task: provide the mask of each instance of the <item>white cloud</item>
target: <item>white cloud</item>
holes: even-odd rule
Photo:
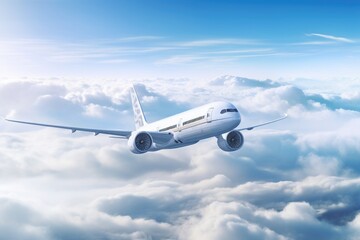
[[[6,60],[9,62],[18,62],[20,61],[29,65],[37,64],[62,63],[72,63],[93,62],[106,64],[107,63],[112,63],[125,64],[136,60],[137,55],[143,56],[152,53],[169,51],[178,49],[180,47],[154,44],[150,44],[151,42],[162,39],[160,37],[140,36],[138,37],[134,37],[115,39],[108,39],[92,40],[80,42],[58,42],[49,40],[35,39],[21,39],[9,41],[4,40],[0,41],[0,60]]]
[[[292,52],[278,52],[265,49],[263,50],[250,49],[248,50],[232,50],[228,51],[208,52],[196,52],[191,54],[183,55],[175,55],[159,60],[154,63],[159,64],[186,64],[193,63],[214,64],[224,62],[238,62],[244,58],[255,58],[274,57],[279,56],[277,57],[291,56],[302,55],[302,53]]]
[[[13,239],[67,239],[71,236],[79,238],[130,239],[196,239],[200,237],[210,239],[237,239],[241,236],[248,239],[308,239],[314,237],[321,239],[357,238],[359,217],[360,168],[357,157],[360,153],[359,143],[359,110],[355,104],[360,95],[351,87],[341,94],[310,93],[288,83],[228,76],[209,81],[192,81],[185,79],[146,79],[137,85],[146,115],[153,120],[211,101],[224,100],[234,102],[241,111],[245,125],[273,118],[284,112],[289,112],[289,118],[283,122],[256,130],[244,132],[245,138],[244,148],[235,153],[226,153],[218,149],[214,138],[183,149],[168,150],[137,156],[128,151],[126,141],[66,131],[27,127],[1,122],[0,127],[0,177],[3,183],[0,187],[0,228],[2,236]],[[5,82],[0,85],[0,114],[5,115],[11,113],[18,118],[44,120],[52,122],[81,125],[87,124],[104,128],[132,128],[132,114],[127,88],[129,82],[118,80],[99,80],[95,83],[59,79],[47,80]]]
[[[213,202],[201,211],[201,219],[194,219],[187,225],[188,229],[183,234],[182,239],[197,239],[201,238],[212,239],[239,239],[239,237],[246,239],[289,239],[278,234],[266,227],[263,227],[251,222],[246,219],[242,218],[242,215],[246,215],[253,210],[251,206],[245,204],[233,202],[228,203],[218,202]]]
[[[249,49],[243,49],[225,50],[219,51],[205,52],[202,54],[217,54],[215,55],[222,54],[237,54],[250,53],[267,52],[271,52],[275,49],[269,48],[251,48]]]
[[[177,55],[175,56],[169,57],[169,58],[158,61],[157,64],[179,64],[190,63],[201,60],[207,59],[207,57],[194,55]]]
[[[270,76],[274,78],[299,76],[329,78],[334,76],[339,77],[343,75],[355,77],[359,75],[356,67],[358,62],[357,45],[353,44],[343,45],[341,51],[336,48],[332,48],[331,44],[342,42],[356,42],[355,40],[316,33],[308,35],[325,41],[298,42],[294,44],[257,39],[220,38],[198,39],[173,39],[168,37],[150,36],[138,36],[108,39],[91,39],[84,41],[57,41],[46,39],[10,39],[0,40],[0,62],[3,76],[52,76],[56,75],[67,76],[107,77],[144,78],[160,76],[170,78],[181,76],[196,78],[213,77],[226,73],[246,75],[258,78]],[[315,45],[329,45],[316,48]],[[315,65],[318,71],[312,71]],[[261,61],[256,61],[251,58],[261,59]],[[169,67],[169,64],[180,66]]]
[[[352,43],[354,43],[354,41],[348,38],[341,37],[329,35],[316,33],[312,33],[310,34],[305,34],[308,36],[314,36],[327,39],[339,42]]]
[[[330,45],[335,43],[331,41],[308,41],[306,42],[295,43],[292,45]]]
[[[1,218],[5,221],[0,221],[1,237],[8,239],[84,239],[157,239],[170,238],[172,235],[170,225],[163,223],[158,223],[152,220],[134,219],[119,216],[114,217],[95,211],[90,210],[82,212],[76,211],[69,214],[65,214],[60,209],[56,211],[45,209],[37,208],[28,205],[28,203],[24,203],[8,198],[0,198],[1,205],[0,212],[0,216],[8,216],[5,218]]]
[[[114,42],[118,41],[122,42],[126,42],[141,41],[149,41],[163,39],[163,37],[159,36],[152,36],[148,35],[150,36],[141,36],[127,37],[114,39],[110,39],[109,41]]]
[[[257,44],[258,42],[253,40],[243,39],[205,39],[203,40],[198,40],[185,42],[179,43],[180,46],[191,47],[203,47],[221,45],[248,45]]]

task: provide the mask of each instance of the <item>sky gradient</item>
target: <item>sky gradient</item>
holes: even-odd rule
[[[302,77],[324,79],[347,77],[355,78],[359,75],[359,47],[360,36],[355,30],[360,23],[360,4],[356,1],[221,1],[167,1],[163,0],[145,1],[141,0],[129,1],[101,1],[35,0],[25,1],[17,0],[13,1],[5,0],[0,3],[0,37],[1,45],[0,50],[1,76],[63,76],[76,77],[83,76],[137,78],[154,77],[167,77],[214,78],[220,75],[228,74],[259,78],[291,78]]]
[[[125,140],[109,138],[105,136],[23,125],[0,121],[0,239],[27,240],[113,239],[120,240],[160,240],[167,239],[190,240],[206,239],[210,240],[267,239],[275,240],[342,239],[358,240],[360,235],[360,37],[360,1],[294,1],[243,1],[113,0],[1,0],[0,5],[0,116],[22,120],[91,128],[130,130],[134,128],[133,117],[128,85],[135,83],[146,117],[151,122],[214,101],[229,101],[238,108],[242,120],[240,128],[274,119],[287,112],[288,119],[244,133],[245,142],[241,149],[232,153],[220,151],[214,137],[185,148],[137,155],[131,153]]]

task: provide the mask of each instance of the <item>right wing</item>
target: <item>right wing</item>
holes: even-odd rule
[[[21,121],[9,119],[4,119],[7,121],[17,123],[32,125],[47,127],[55,128],[66,129],[73,131],[71,132],[73,133],[77,131],[90,132],[94,133],[95,136],[99,134],[105,134],[109,135],[118,136],[126,138],[129,138],[131,134],[132,131],[111,130],[97,129],[85,128],[73,127],[69,126],[53,125],[41,123],[31,122]]]
[[[263,126],[269,124],[282,120],[286,118],[287,118],[288,115],[286,113],[283,117],[270,121],[263,123],[248,127],[237,129],[235,129],[236,131],[251,130],[257,127]]]

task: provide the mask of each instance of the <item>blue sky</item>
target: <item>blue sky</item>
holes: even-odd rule
[[[162,0],[146,1],[142,0],[128,1],[106,1],[92,0],[88,1],[80,0],[73,1],[65,0],[52,0],[8,1],[3,1],[6,19],[8,24],[2,24],[1,28],[3,37],[7,36],[56,39],[63,40],[79,40],[103,38],[150,35],[179,38],[184,40],[198,38],[246,38],[288,42],[299,40],[299,36],[303,33],[320,32],[337,35],[344,35],[350,38],[358,37],[354,29],[360,22],[358,15],[360,3],[353,1],[231,1],[194,1]]]
[[[174,0],[136,1],[116,1],[80,0],[72,1],[49,0],[12,1],[6,0],[0,3],[0,39],[2,43],[0,54],[0,63],[6,67],[0,72],[0,76],[63,76],[146,77],[194,77],[212,78],[224,74],[230,74],[264,78],[294,78],[299,77],[318,78],[357,77],[359,72],[356,67],[359,62],[359,35],[355,29],[360,23],[360,3],[356,1],[181,1]]]

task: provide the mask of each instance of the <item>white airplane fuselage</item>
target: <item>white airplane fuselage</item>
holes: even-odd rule
[[[160,144],[153,143],[153,145],[148,151],[156,151],[162,149],[176,148],[194,144],[203,139],[219,136],[232,130],[240,124],[241,120],[240,114],[234,105],[228,102],[219,102],[221,101],[211,103],[186,111],[163,119],[143,126],[136,131],[139,132],[146,131],[167,132],[171,132],[174,136],[172,140],[168,142]]]

